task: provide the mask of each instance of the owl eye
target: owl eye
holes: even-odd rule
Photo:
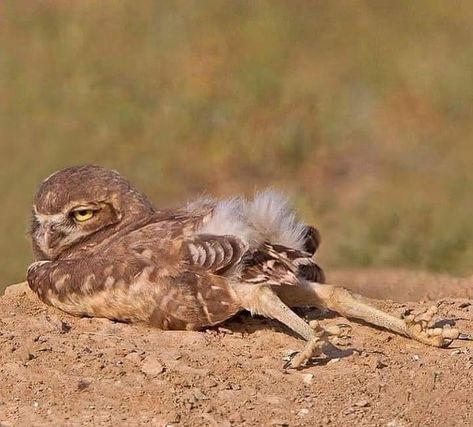
[[[91,209],[81,209],[72,212],[72,215],[75,220],[79,222],[84,222],[90,219],[94,216],[94,211]]]

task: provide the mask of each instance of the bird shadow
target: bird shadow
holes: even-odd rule
[[[439,320],[434,323],[432,327],[435,328],[441,328],[447,325],[448,325],[451,327],[455,326],[457,321],[461,320],[463,320],[459,318],[455,318],[453,319],[445,319]]]
[[[298,351],[293,352],[285,359],[286,361],[283,366],[284,370],[289,368],[297,370],[303,370],[310,367],[317,366],[324,366],[328,364],[332,361],[338,361],[345,358],[352,356],[356,352],[361,352],[357,349],[353,348],[341,349],[332,344],[328,342],[325,344],[323,352],[325,354],[322,356],[312,357],[302,365],[300,367],[294,368],[291,367],[292,361],[299,353]]]
[[[238,313],[226,321],[211,327],[207,327],[206,330],[213,331],[218,331],[224,329],[228,329],[235,333],[240,333],[250,335],[262,330],[274,330],[283,332],[289,336],[301,339],[301,337],[291,329],[282,323],[262,316],[252,315],[249,312],[243,311]],[[337,313],[326,310],[319,310],[315,308],[295,308],[293,311],[308,322],[313,320],[330,319],[339,317]]]
[[[288,335],[300,339],[301,337],[289,328],[282,324],[274,320],[263,317],[253,316],[249,313],[245,312],[241,312],[225,322],[207,329],[218,331],[223,326],[235,333],[244,333],[250,335],[262,330],[278,330],[283,331]],[[333,360],[338,360],[352,356],[356,352],[360,353],[360,350],[351,347],[342,349],[328,342],[325,346],[323,356],[313,357],[305,363],[304,368],[312,366],[325,366]],[[325,319],[338,317],[336,313],[327,311],[322,311],[315,309],[296,309],[295,312],[308,320]],[[289,360],[285,363],[285,367],[289,366],[293,357],[300,352],[295,352],[289,356]]]
[[[354,348],[341,349],[335,346],[331,348],[325,348],[324,351],[325,357],[314,357],[309,360],[304,366],[306,368],[312,366],[325,366],[333,360],[337,360],[346,358],[352,356],[356,352],[360,351]]]

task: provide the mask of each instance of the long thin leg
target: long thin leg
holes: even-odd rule
[[[281,300],[269,287],[260,287],[256,295],[258,306],[256,310],[250,305],[249,310],[259,314],[279,321],[308,341],[315,337],[315,333],[308,323],[301,318],[286,305]]]
[[[306,347],[292,360],[291,365],[294,368],[298,368],[310,358],[323,352],[326,347],[330,345],[328,338],[329,335],[335,335],[338,333],[319,327],[314,329],[288,307],[271,288],[264,286],[256,287],[250,293],[246,292],[242,293],[242,300],[244,307],[253,313],[262,315],[279,321],[308,341]]]
[[[346,317],[362,320],[366,322],[414,339],[425,344],[440,347],[448,345],[452,339],[457,339],[460,335],[458,330],[451,328],[429,328],[432,318],[437,312],[433,309],[429,309],[422,315],[401,319],[375,308],[368,299],[339,286],[309,282],[304,282],[301,286],[285,287],[279,295],[289,306],[311,305],[326,308]]]

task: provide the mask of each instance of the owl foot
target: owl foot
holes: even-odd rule
[[[455,328],[453,328],[448,324],[441,327],[434,327],[434,316],[438,313],[438,309],[435,305],[429,308],[416,313],[408,313],[403,317],[406,324],[409,336],[414,339],[420,342],[431,346],[440,347],[447,347],[456,339],[472,339],[465,334],[461,334],[459,330]]]
[[[335,325],[327,327],[322,327],[316,320],[309,323],[314,332],[314,336],[308,341],[304,349],[300,352],[295,353],[286,367],[290,367],[294,369],[298,369],[312,358],[318,356],[323,353],[327,345],[331,345],[329,338],[331,336],[335,336],[340,337],[344,335],[343,329],[340,327]]]

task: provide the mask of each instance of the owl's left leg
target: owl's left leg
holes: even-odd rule
[[[289,308],[269,286],[249,287],[245,284],[240,295],[242,301],[242,305],[253,314],[257,314],[280,321],[282,323],[302,337],[308,342],[304,350],[296,355],[291,362],[291,367],[298,368],[311,358],[325,352],[325,350],[331,346],[328,337],[332,335],[337,335],[341,332],[336,328],[324,329],[318,324],[313,328]]]
[[[472,339],[468,335],[460,333],[457,329],[446,326],[439,328],[434,326],[434,317],[437,311],[435,306],[418,315],[412,315],[402,319],[374,307],[368,298],[350,291],[340,286],[310,282],[304,282],[299,286],[283,289],[281,298],[291,306],[309,305],[332,310],[345,317],[362,320],[369,324],[378,326],[416,340],[424,344],[437,347],[447,347],[454,339]]]

